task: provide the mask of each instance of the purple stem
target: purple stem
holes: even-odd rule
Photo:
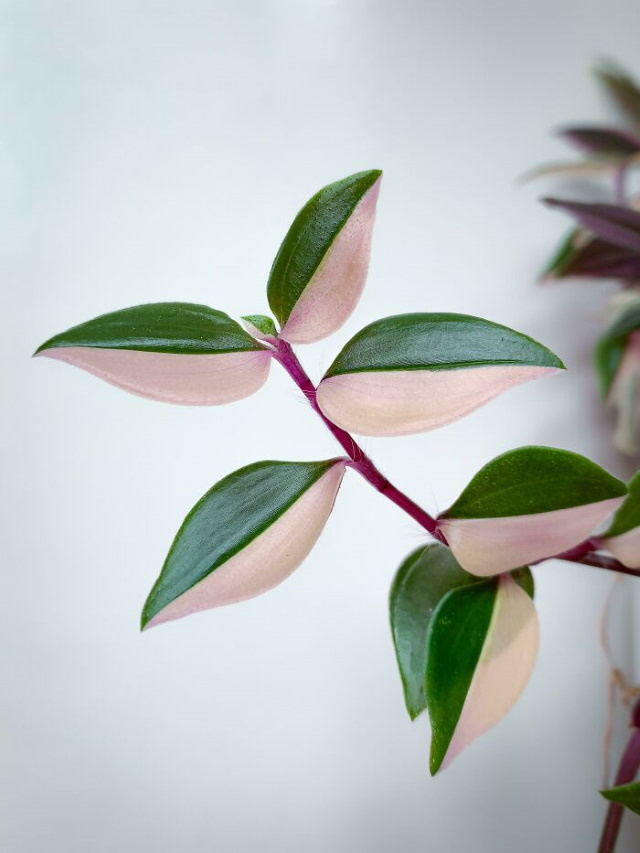
[[[269,339],[275,347],[274,356],[293,380],[304,395],[312,408],[322,420],[349,457],[349,466],[359,473],[378,491],[402,509],[438,540],[442,541],[435,519],[395,486],[381,473],[352,436],[325,416],[318,405],[316,397],[316,388],[300,363],[290,344],[282,339]]]
[[[633,782],[640,767],[640,731],[638,727],[640,712],[640,701],[635,705],[632,715],[632,721],[633,731],[620,762],[614,785],[615,787]],[[624,809],[621,804],[610,801],[607,812],[597,853],[614,853],[615,847]]]
[[[281,339],[269,338],[266,342],[273,347],[273,354],[304,395],[312,408],[325,424],[334,437],[345,451],[349,459],[347,464],[361,475],[378,491],[402,509],[437,540],[447,545],[446,541],[438,529],[436,520],[417,504],[392,484],[378,469],[360,446],[350,434],[338,426],[324,414],[317,403],[316,388],[305,371],[289,343]],[[630,569],[615,559],[594,553],[601,546],[598,539],[590,538],[567,551],[555,556],[558,559],[579,563],[637,577],[640,577],[640,570]]]

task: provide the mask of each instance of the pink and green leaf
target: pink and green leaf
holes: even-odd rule
[[[502,719],[515,703],[527,683],[536,658],[538,643],[538,625],[533,601],[509,575],[453,589],[443,597],[433,613],[427,635],[425,693],[432,730],[430,769],[432,774],[445,767],[470,743]]]
[[[118,387],[147,398],[188,405],[214,405],[234,401],[257,391],[266,382],[271,360],[270,351],[260,344],[227,315],[206,306],[186,303],[158,303],[138,306],[106,314],[72,328],[48,340],[35,353],[79,367]]]
[[[320,190],[299,212],[289,230],[272,265],[267,288],[269,304],[281,326],[280,336],[291,343],[310,343],[324,338],[340,327],[353,311],[363,290],[368,269],[376,205],[382,173],[377,169],[351,175]]]
[[[540,447],[522,447],[504,454],[491,461],[474,477],[455,503],[438,518],[438,527],[462,568],[479,576],[489,576],[550,557],[573,547],[584,540],[620,506],[627,491],[625,484],[583,456],[556,448]]]
[[[244,600],[265,592],[281,582],[304,560],[320,534],[332,509],[345,469],[344,459],[333,459],[322,462],[258,462],[240,469],[220,481],[198,502],[187,516],[175,538],[161,572],[144,606],[141,627],[149,627],[203,610]]]
[[[344,347],[324,376],[318,388],[317,401],[325,415],[343,428],[367,435],[400,435],[436,428],[469,413],[511,386],[564,368],[562,362],[549,350],[530,338],[511,329],[476,317],[457,314],[405,314],[378,320],[361,330]]]

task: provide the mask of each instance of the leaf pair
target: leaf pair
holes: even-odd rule
[[[432,729],[430,768],[432,774],[447,766],[465,746],[500,720],[514,704],[527,682],[535,660],[538,643],[538,624],[532,600],[533,580],[528,569],[481,581],[464,572],[449,549],[436,543],[413,552],[400,567],[393,583],[390,599],[391,627],[408,711],[413,720],[427,707]]]

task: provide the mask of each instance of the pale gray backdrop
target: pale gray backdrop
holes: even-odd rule
[[[599,56],[615,57],[640,74],[638,0],[435,2],[431,0],[157,0],[4,0],[2,8],[2,228],[3,510],[1,848],[8,853],[202,853],[378,853],[420,851],[497,853],[594,850],[604,809],[599,794],[607,674],[598,639],[598,619],[611,579],[598,571],[551,563],[536,571],[542,637],[538,667],[524,696],[508,718],[435,779],[428,777],[428,722],[406,717],[387,624],[387,589],[396,566],[424,537],[419,528],[355,476],[348,475],[326,530],[311,557],[284,585],[260,598],[138,634],[139,611],[179,524],[190,507],[217,479],[252,460],[327,458],[337,448],[277,367],[259,395],[217,410],[172,407],[132,397],[68,366],[28,357],[44,338],[98,314],[139,303],[167,300],[206,302],[235,316],[267,309],[264,285],[273,255],[296,210],[320,186],[360,169],[385,169],[366,296],[346,326],[327,341],[300,350],[303,361],[317,378],[347,337],[376,317],[407,311],[450,310],[482,315],[535,336],[557,351],[571,369],[567,374],[516,389],[457,424],[424,436],[366,440],[366,446],[394,481],[433,511],[447,507],[477,469],[498,452],[532,442],[585,452],[620,475],[627,471],[607,445],[608,427],[589,367],[589,345],[600,326],[607,286],[535,287],[534,276],[566,222],[536,202],[552,185],[518,186],[515,179],[535,163],[566,155],[548,129],[570,120],[603,120],[608,109],[588,70]],[[617,598],[621,663],[633,667],[632,584]],[[628,821],[626,850],[638,849],[638,830]]]

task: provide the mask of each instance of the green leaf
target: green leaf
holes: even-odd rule
[[[483,319],[467,315],[446,313],[414,313],[394,316],[375,321],[358,332],[344,347],[325,374],[325,378],[343,374],[370,371],[407,370],[448,370],[493,365],[532,365],[545,367],[564,368],[562,362],[549,350],[529,337],[506,327]]]
[[[599,502],[627,494],[625,484],[585,457],[569,451],[548,447],[528,446],[509,451],[495,458],[479,471],[449,510],[443,514],[443,518],[468,519],[497,518],[544,513]]]
[[[152,303],[133,307],[105,314],[76,326],[61,334],[54,336],[39,347],[36,353],[55,347],[88,347],[182,354],[214,354],[265,349],[226,314],[203,305],[184,303]]]
[[[294,308],[339,234],[365,194],[383,174],[378,170],[370,170],[355,174],[327,186],[321,190],[308,201],[296,216],[274,260],[268,281],[267,292],[270,306],[281,326],[285,324]]]
[[[601,534],[602,538],[618,536],[640,526],[640,471],[637,471],[628,484],[628,489],[629,493],[621,507],[615,514],[611,524],[605,533]]]
[[[489,631],[498,589],[497,578],[450,591],[441,601],[430,624],[427,640],[427,657],[425,686],[432,731],[430,762],[430,772],[435,774],[443,762],[456,728]]]
[[[392,585],[390,596],[390,619],[396,655],[402,681],[406,706],[411,719],[415,719],[426,707],[424,688],[427,649],[426,642],[428,628],[435,608],[445,595],[453,589],[479,583],[478,579],[464,571],[446,546],[439,544],[433,544],[417,549],[408,556],[399,568]],[[512,577],[533,598],[533,578],[528,567],[513,572]]]
[[[615,787],[611,789],[600,791],[602,796],[611,801],[620,804],[624,806],[636,814],[640,814],[640,782],[634,782],[628,784]]]
[[[169,618],[176,618],[194,610],[242,599],[258,593],[280,581],[282,577],[273,578],[274,564],[283,556],[287,565],[285,577],[299,562],[289,565],[287,550],[296,551],[291,541],[285,540],[283,553],[273,553],[273,542],[267,539],[263,550],[255,544],[265,531],[274,529],[275,524],[326,474],[334,468],[337,475],[320,496],[320,508],[326,517],[331,508],[344,468],[343,460],[334,459],[321,462],[288,462],[268,461],[251,464],[227,476],[206,493],[187,516],[175,538],[160,575],[149,596],[143,610],[142,623],[143,628],[177,599],[213,574],[250,545],[254,543],[252,573],[245,587],[238,593],[236,581],[244,584],[242,573],[246,568],[234,570],[231,587],[222,574],[215,575],[226,582],[224,601],[207,600],[203,606],[190,606]],[[310,548],[314,540],[312,533],[315,516],[312,512],[295,521],[295,527],[286,534],[290,540],[311,536]],[[261,574],[269,575],[269,582],[265,587],[260,579]]]

